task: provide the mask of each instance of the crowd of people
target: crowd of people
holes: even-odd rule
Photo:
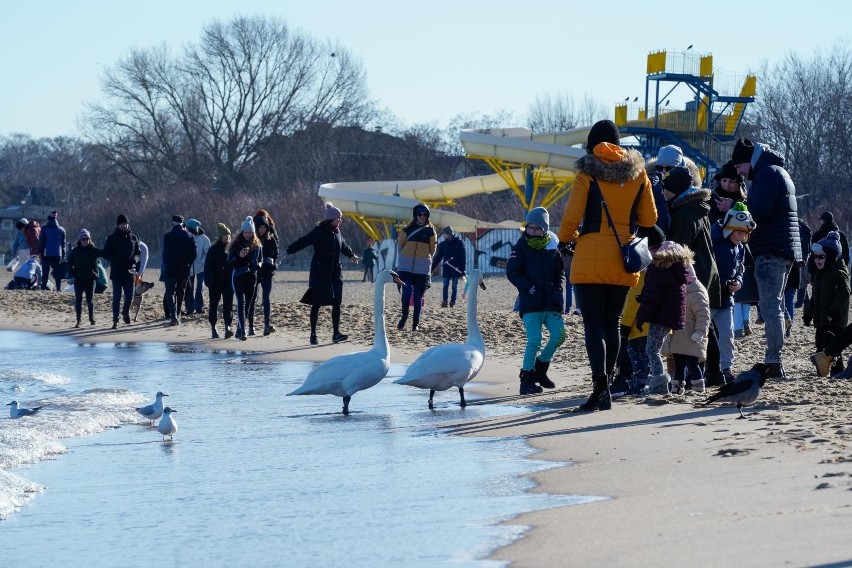
[[[735,381],[736,339],[751,334],[751,304],[757,304],[757,322],[765,324],[767,378],[784,378],[782,347],[793,325],[795,308],[803,308],[802,324],[814,327],[817,352],[812,358],[820,375],[848,373],[841,354],[852,342],[852,326],[848,325],[850,286],[848,241],[828,210],[821,215],[822,226],[813,232],[798,215],[795,186],[784,166],[784,158],[766,145],[739,138],[727,162],[705,188],[698,166],[676,145],[663,146],[656,157],[646,161],[638,151],[622,147],[617,126],[606,119],[591,127],[557,234],[551,230],[549,212],[540,206],[530,210],[506,266],[506,275],[517,290],[516,309],[524,324],[527,340],[520,371],[520,395],[533,394],[557,386],[547,374],[551,361],[565,337],[563,315],[573,312],[583,318],[585,347],[591,372],[591,394],[580,410],[610,410],[612,395],[700,391]],[[213,339],[217,338],[220,303],[225,339],[254,336],[258,295],[263,315],[263,335],[272,334],[270,295],[282,248],[271,213],[261,209],[243,220],[234,237],[226,223],[217,223],[215,242],[208,238],[197,219],[172,216],[172,228],[162,239],[163,312],[170,325],[180,325],[182,315],[205,312],[203,286],[208,289],[207,313]],[[87,229],[81,229],[73,246],[66,247],[66,233],[53,210],[44,225],[20,218],[12,248],[14,275],[8,288],[60,289],[63,278],[74,280],[76,327],[81,327],[85,299],[90,324],[95,324],[92,294],[106,288],[105,260],[112,285],[112,324],[130,323],[131,304],[147,264],[148,250],[123,213],[100,249]],[[403,286],[397,329],[418,332],[426,292],[439,270],[443,281],[441,308],[454,308],[468,267],[465,245],[449,225],[437,232],[425,203],[415,205],[409,222],[397,231],[396,269]],[[325,203],[322,218],[313,229],[283,249],[290,255],[312,246],[308,289],[300,301],[310,306],[310,344],[317,345],[320,308],[331,306],[331,342],[349,339],[340,329],[343,288],[341,254],[356,263],[360,261],[341,233],[343,213],[331,203]],[[378,256],[371,239],[363,252],[363,282],[373,282]],[[630,268],[625,262],[625,245],[648,249],[643,268]]]

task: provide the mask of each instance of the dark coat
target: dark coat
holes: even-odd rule
[[[204,270],[204,283],[209,288],[215,288],[227,290],[231,288],[231,280],[232,268],[227,262],[228,258],[227,245],[217,240],[209,249],[205,259]]]
[[[340,260],[340,253],[352,259],[354,254],[339,232],[333,232],[327,222],[322,222],[308,233],[287,247],[286,251],[288,255],[293,254],[309,246],[313,246],[314,250],[310,268],[309,281],[309,287],[312,291],[312,305],[333,305],[341,303],[343,281]]]
[[[163,240],[162,257],[162,280],[173,279],[178,280],[187,279],[196,256],[196,248],[193,236],[180,225],[175,225],[170,232],[166,233]]]
[[[226,264],[233,269],[233,280],[247,276],[255,278],[263,261],[262,247],[256,247],[250,250],[246,257],[241,257],[239,253],[242,247],[241,242],[232,242],[229,247]]]
[[[666,233],[667,239],[688,247],[695,253],[695,271],[698,279],[707,290],[711,309],[722,307],[722,296],[719,275],[714,255],[710,232],[709,207],[710,190],[693,187],[684,193],[673,198],[668,204],[671,218],[669,231]]]
[[[561,253],[556,249],[534,249],[528,246],[526,237],[522,236],[515,244],[506,265],[506,274],[511,283],[519,290],[519,314],[547,311],[562,313],[564,309],[564,289],[565,285],[564,266]],[[529,292],[534,287],[534,293]]]
[[[671,329],[683,329],[685,322],[686,286],[687,268],[682,259],[676,258],[672,255],[664,255],[657,253],[647,269],[639,307],[637,312],[636,321],[637,326],[645,325],[649,322]]]
[[[754,257],[773,255],[792,261],[802,261],[795,186],[784,167],[784,158],[764,145],[757,143],[755,148],[750,175],[751,182],[746,203],[757,226],[751,235],[749,246]]]
[[[432,270],[441,263],[443,276],[456,277],[465,275],[466,269],[466,252],[464,244],[460,238],[453,236],[450,240],[444,240],[438,244],[436,252],[432,260]]]
[[[259,270],[259,276],[264,277],[270,277],[277,268],[277,259],[279,255],[279,250],[278,239],[270,233],[269,238],[261,239],[263,260],[262,264]]]
[[[98,258],[104,255],[104,251],[93,246],[90,241],[89,246],[83,246],[78,243],[71,251],[68,255],[67,259],[68,265],[68,277],[81,282],[91,282],[97,279],[98,273]]]
[[[49,218],[46,224],[42,226],[37,247],[38,253],[46,257],[57,257],[64,258],[66,247],[66,232],[64,228],[58,224],[55,218]]]
[[[850,302],[850,285],[849,274],[843,261],[838,259],[814,275],[812,282],[812,296],[810,302],[806,303],[803,316],[806,323],[812,322],[814,326],[818,328],[828,325],[844,328],[848,323],[848,314]]]
[[[729,307],[734,305],[733,295],[728,288],[728,282],[736,281],[742,286],[744,266],[745,246],[741,243],[736,245],[728,238],[724,237],[721,221],[711,225],[711,237],[713,244],[713,250],[719,275],[721,287],[721,307]]]
[[[137,235],[131,231],[126,231],[116,228],[114,232],[108,236],[103,251],[103,256],[110,262],[110,280],[124,282],[134,279],[134,273],[139,265],[140,253],[139,240]]]

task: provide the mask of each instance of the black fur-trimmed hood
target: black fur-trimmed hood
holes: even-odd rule
[[[639,176],[645,167],[644,160],[639,152],[633,149],[624,149],[624,155],[620,161],[614,162],[606,162],[591,154],[587,154],[577,160],[576,165],[579,172],[585,173],[601,181],[621,184],[632,180]]]

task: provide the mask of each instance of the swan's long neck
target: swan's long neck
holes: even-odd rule
[[[479,287],[478,282],[474,283],[471,279],[467,301],[467,343],[472,345],[480,349],[484,352],[484,341],[481,334],[478,323],[476,309],[477,311],[477,299]]]
[[[384,291],[386,282],[384,278],[377,278],[375,283],[374,296],[374,341],[373,350],[382,356],[383,359],[389,357],[389,346],[385,329],[385,320],[383,311],[384,305]]]

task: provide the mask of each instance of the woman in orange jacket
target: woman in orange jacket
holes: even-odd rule
[[[619,130],[611,120],[598,121],[590,130],[586,147],[587,155],[577,160],[577,175],[567,202],[558,236],[560,243],[576,242],[572,265],[571,282],[582,310],[586,348],[592,372],[593,391],[588,401],[580,406],[580,410],[607,410],[612,407],[608,381],[614,370],[620,343],[620,318],[629,289],[638,283],[639,273],[626,273],[620,250],[602,204],[604,200],[621,243],[628,243],[636,234],[638,227],[653,227],[657,218],[650,182],[646,173],[644,160],[638,151],[621,148]]]

